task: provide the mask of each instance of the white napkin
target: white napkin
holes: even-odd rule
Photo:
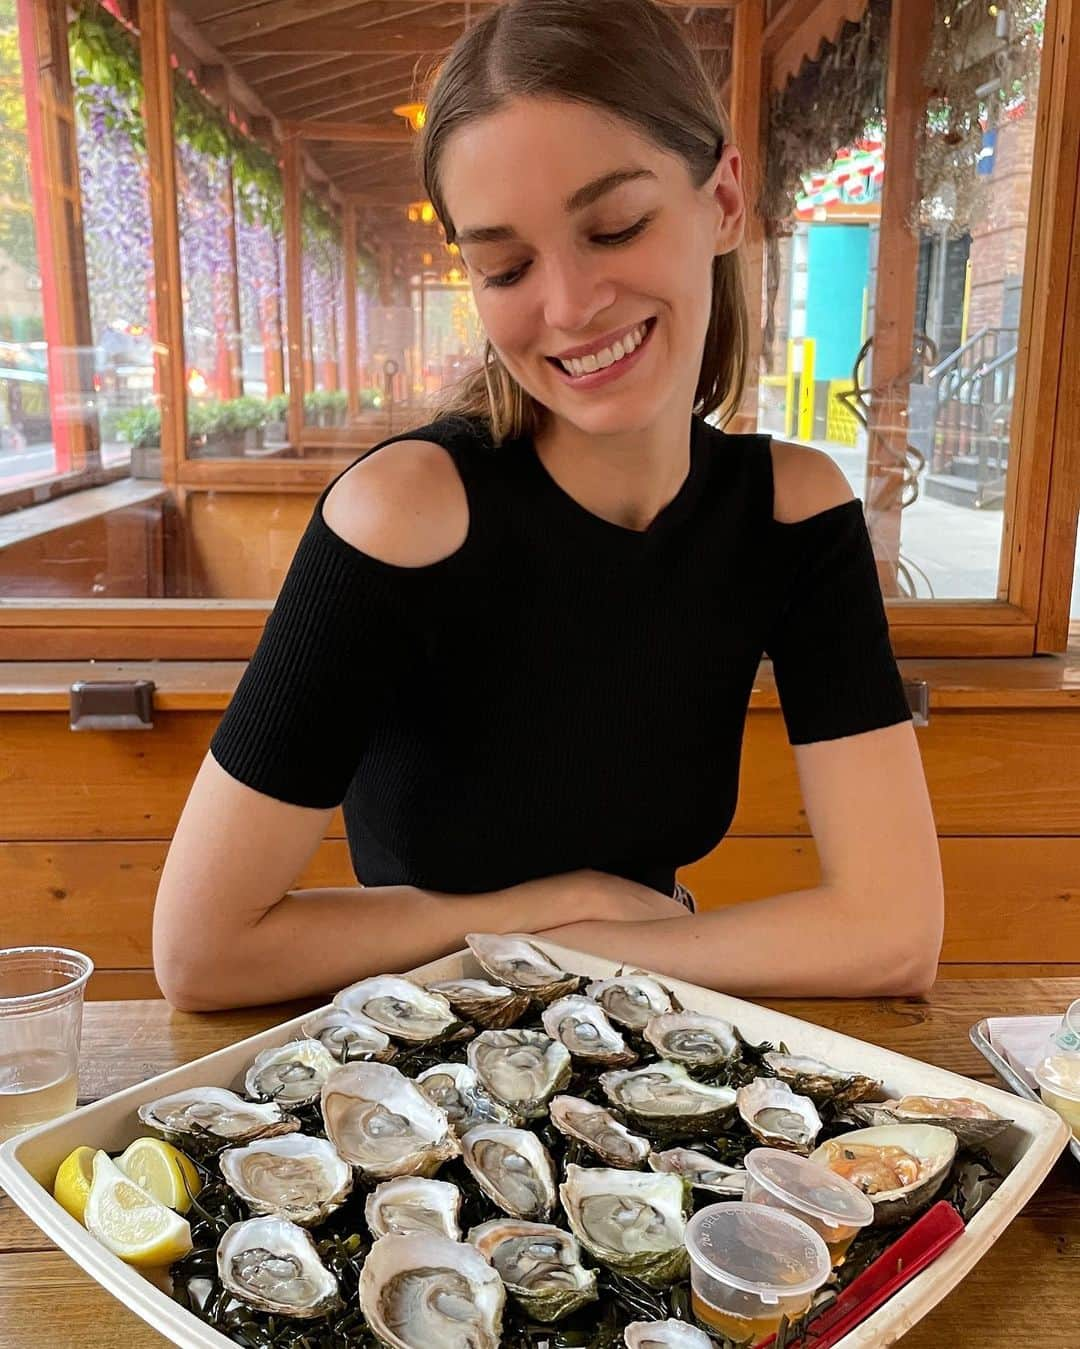
[[[1061,1021],[1061,1016],[1021,1016],[989,1018],[987,1022],[988,1036],[992,1045],[1036,1094],[1038,1090],[1032,1070],[1045,1055],[1047,1042]]]

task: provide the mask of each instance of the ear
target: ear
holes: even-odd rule
[[[743,183],[743,166],[740,152],[736,146],[726,145],[709,182],[716,207],[715,255],[733,251],[742,241],[746,218],[746,207]]]

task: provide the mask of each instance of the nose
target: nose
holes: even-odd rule
[[[545,268],[544,317],[547,326],[554,331],[570,335],[588,330],[596,316],[612,305],[616,296],[615,283],[605,276],[602,260],[583,256],[575,251],[569,251],[549,259]]]

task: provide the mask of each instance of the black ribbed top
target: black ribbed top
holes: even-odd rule
[[[670,894],[676,869],[706,854],[723,838],[735,811],[744,720],[762,652],[770,654],[791,743],[834,739],[911,719],[893,653],[862,506],[856,499],[792,525],[773,521],[772,462],[767,435],[728,435],[697,417],[692,420],[689,474],[675,497],[643,532],[605,521],[576,502],[551,478],[528,438],[493,447],[483,423],[457,416],[382,441],[427,439],[447,447],[463,479],[471,518],[460,550],[431,565],[408,569],[383,562],[345,543],[323,520],[322,492],[259,644],[213,739],[213,757],[233,778],[282,801],[313,807],[343,806],[353,865],[364,885],[405,884],[454,893],[492,891],[530,878],[588,867],[624,875]]]

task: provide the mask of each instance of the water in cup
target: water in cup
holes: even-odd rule
[[[77,1097],[77,1074],[75,1062],[68,1054],[54,1050],[28,1050],[0,1055],[0,1143],[34,1125],[48,1121],[75,1108]]]

